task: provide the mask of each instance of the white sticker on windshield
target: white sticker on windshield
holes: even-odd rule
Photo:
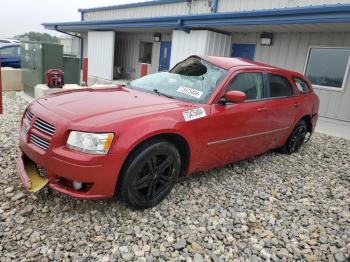
[[[181,86],[177,89],[177,93],[178,92],[189,95],[195,97],[199,99],[202,96],[203,92],[197,90],[189,87]]]
[[[189,121],[205,117],[206,116],[206,112],[205,112],[204,108],[195,108],[197,109],[193,109],[186,111],[183,112],[183,116],[186,122]]]

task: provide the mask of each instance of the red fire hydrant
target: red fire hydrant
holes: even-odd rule
[[[64,73],[62,70],[56,69],[49,69],[45,74],[45,81],[48,87],[53,88],[62,88],[64,84]]]

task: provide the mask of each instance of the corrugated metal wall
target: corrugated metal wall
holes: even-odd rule
[[[193,0],[192,3],[184,2],[147,6],[119,9],[85,12],[84,17],[84,21],[101,20],[114,20],[132,18],[136,18],[153,17],[164,16],[185,15],[190,14],[211,13],[211,0]],[[350,0],[330,0],[326,1],[318,0],[218,0],[218,12],[233,12],[268,9],[297,7],[304,6],[311,6],[329,4],[327,5],[350,3]]]
[[[206,30],[196,30],[189,33],[177,30],[173,32],[172,45],[171,58],[170,67],[172,67],[179,62],[184,59],[192,55],[205,55],[228,56],[230,53],[231,45],[231,36],[218,33]]]
[[[81,33],[81,36],[83,40],[83,57],[88,57],[88,33]]]
[[[350,33],[276,33],[274,39],[274,43],[271,47],[266,46],[256,45],[255,60],[261,62],[296,71],[303,73],[306,62],[309,46],[319,46],[350,47]],[[348,77],[344,91],[334,91],[314,88],[320,99],[320,110],[319,112],[321,116],[341,120],[350,121],[350,78]],[[234,33],[232,39],[233,43],[258,43],[259,39],[259,33]]]
[[[171,54],[170,67],[171,68],[179,62],[184,59],[191,55],[204,55],[206,51],[207,31],[205,30],[192,31],[189,33],[177,30],[173,31],[172,46]]]
[[[88,54],[89,62],[88,71],[88,75],[105,79],[113,80],[113,66],[114,58],[115,32],[103,32],[89,31],[88,36],[88,41],[89,45]]]
[[[230,56],[231,50],[231,43],[232,39],[231,35],[228,35],[215,32],[211,31],[208,31],[208,39],[207,41],[205,55],[214,56]]]
[[[233,12],[237,11],[258,10],[266,9],[283,8],[287,8],[305,6],[317,5],[321,5],[328,4],[328,5],[342,3],[350,3],[349,0],[318,0],[219,0],[218,8],[218,12]]]
[[[153,33],[135,34],[118,34],[118,32],[116,36],[115,53],[115,65],[123,67],[124,73],[124,77],[134,79],[140,77],[139,49],[140,43],[142,41],[151,42],[153,43],[152,56],[152,63],[148,67],[148,73],[153,73],[158,72],[159,64],[160,46],[160,42],[153,42]],[[171,41],[171,34],[162,34],[162,41]]]
[[[129,8],[121,9],[115,9],[102,11],[98,11],[88,12],[84,13],[84,21],[103,20],[114,20],[132,18],[156,17],[161,16],[167,16],[182,15],[204,13],[208,13],[211,11],[210,2],[209,0],[194,0],[191,5],[187,2],[174,3],[158,5],[146,6]]]
[[[59,40],[61,45],[62,43],[63,47],[63,52],[64,54],[80,56],[80,39],[75,37],[66,37],[64,38],[60,38]]]

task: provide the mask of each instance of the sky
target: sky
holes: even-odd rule
[[[80,14],[77,10],[80,8],[87,8],[121,4],[144,1],[142,0],[60,0],[56,1],[48,0],[8,0],[6,1],[2,1],[0,11],[0,38],[10,38],[16,35],[31,31],[41,32],[45,32],[56,35],[61,35],[51,30],[45,30],[40,23],[47,22],[80,21]]]

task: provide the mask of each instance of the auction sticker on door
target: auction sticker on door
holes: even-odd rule
[[[201,118],[206,116],[206,112],[205,112],[204,108],[200,107],[200,108],[193,109],[186,111],[183,112],[183,115],[186,122],[197,119]]]

